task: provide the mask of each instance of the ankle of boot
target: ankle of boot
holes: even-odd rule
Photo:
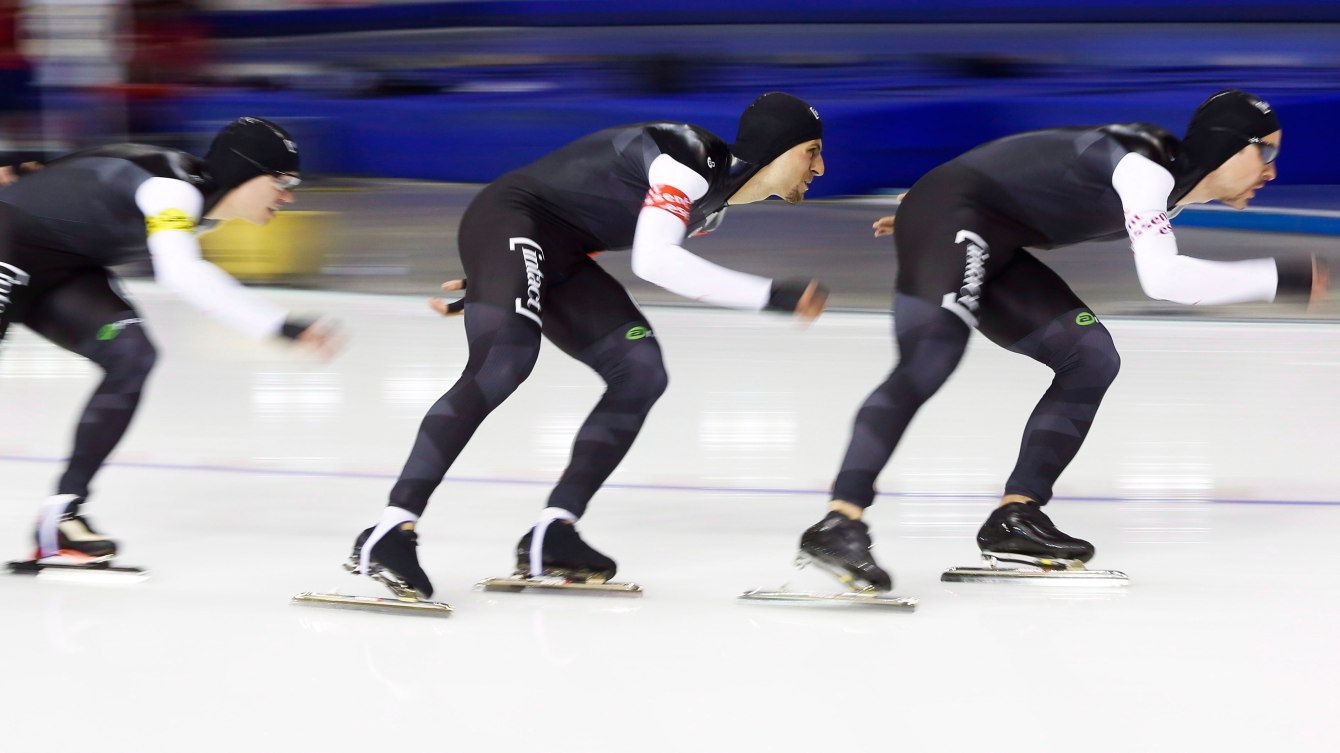
[[[861,521],[863,517],[864,508],[852,503],[835,499],[829,502],[829,511],[836,512],[852,520]]]

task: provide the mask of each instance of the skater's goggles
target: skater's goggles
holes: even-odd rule
[[[1254,145],[1258,148],[1263,164],[1271,164],[1277,159],[1279,152],[1279,145],[1267,142],[1255,137],[1251,137],[1228,128],[1212,128],[1208,130],[1227,133],[1242,139],[1248,143]]]
[[[291,173],[270,169],[235,149],[230,149],[232,151],[264,174],[270,176],[274,181],[275,186],[278,190],[285,191],[292,190],[301,184],[301,178]]]

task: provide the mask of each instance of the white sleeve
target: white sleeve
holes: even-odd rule
[[[237,330],[257,338],[278,335],[286,318],[285,311],[255,296],[224,271],[202,258],[199,243],[193,232],[203,210],[203,199],[199,191],[184,181],[155,177],[145,181],[136,191],[135,200],[145,217],[148,249],[151,255],[155,278],[161,284],[179,294],[193,305]]]
[[[1122,203],[1139,281],[1145,293],[1152,298],[1186,304],[1222,304],[1274,300],[1278,285],[1278,273],[1275,261],[1269,258],[1232,262],[1209,261],[1180,255],[1166,209],[1175,180],[1168,170],[1142,155],[1130,152],[1119,161],[1112,176],[1112,183]]]
[[[701,175],[663,153],[655,159],[649,169],[650,190],[639,215],[633,240],[631,266],[636,275],[678,295],[724,307],[760,310],[768,303],[772,283],[770,279],[727,269],[699,257],[683,248],[691,204],[706,194],[709,185]]]

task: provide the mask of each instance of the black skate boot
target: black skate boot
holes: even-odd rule
[[[517,568],[517,578],[540,577],[559,578],[576,583],[605,583],[615,575],[617,567],[615,561],[592,548],[581,539],[572,523],[561,520],[554,520],[544,524],[538,525],[522,537],[516,546]],[[543,531],[538,550],[534,546],[536,529]]]
[[[85,500],[81,497],[67,494],[54,496],[44,504],[34,536],[36,544],[34,560],[45,561],[56,559],[67,561],[72,564],[89,565],[108,562],[116,556],[118,550],[116,542],[93,528],[90,520],[80,514],[80,507]]]
[[[976,539],[984,557],[1034,565],[1049,569],[1078,568],[1094,556],[1094,547],[1088,542],[1068,536],[1057,529],[1038,504],[1030,502],[1013,502],[999,507],[992,513],[979,531]]]
[[[869,590],[888,591],[892,589],[892,577],[876,563],[871,552],[872,541],[865,523],[848,517],[834,510],[802,534],[798,564],[812,562],[834,575],[845,585],[857,591]]]
[[[432,584],[417,560],[417,535],[412,522],[404,522],[386,531],[369,549],[364,560],[364,546],[375,529],[369,528],[363,531],[356,540],[350,557],[344,568],[355,574],[365,574],[389,588],[396,597],[404,600],[429,599],[433,593]]]

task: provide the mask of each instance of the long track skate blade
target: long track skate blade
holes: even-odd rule
[[[138,567],[112,565],[107,562],[84,564],[45,562],[34,560],[22,560],[7,562],[8,573],[19,575],[39,576],[45,579],[90,582],[123,583],[132,583],[146,580],[149,574],[147,570]]]
[[[643,592],[642,586],[634,583],[614,582],[588,582],[572,581],[555,577],[514,577],[489,578],[477,582],[476,588],[486,591],[520,592],[530,589],[538,589],[562,591],[603,593],[616,595],[641,596]]]
[[[445,617],[453,613],[452,607],[446,603],[430,601],[345,595],[344,594],[304,592],[293,596],[290,603],[298,605],[408,614]]]
[[[852,592],[840,593],[820,593],[779,590],[753,589],[740,595],[739,598],[744,600],[855,604],[875,606],[906,611],[914,611],[918,603],[917,598],[893,596],[879,592],[873,593]]]
[[[1109,570],[1090,570],[1085,568],[1047,569],[1032,567],[1006,568],[972,566],[951,568],[941,575],[941,582],[970,583],[990,583],[995,582],[1028,583],[1048,585],[1071,585],[1120,587],[1129,585],[1129,578],[1124,572]]]

